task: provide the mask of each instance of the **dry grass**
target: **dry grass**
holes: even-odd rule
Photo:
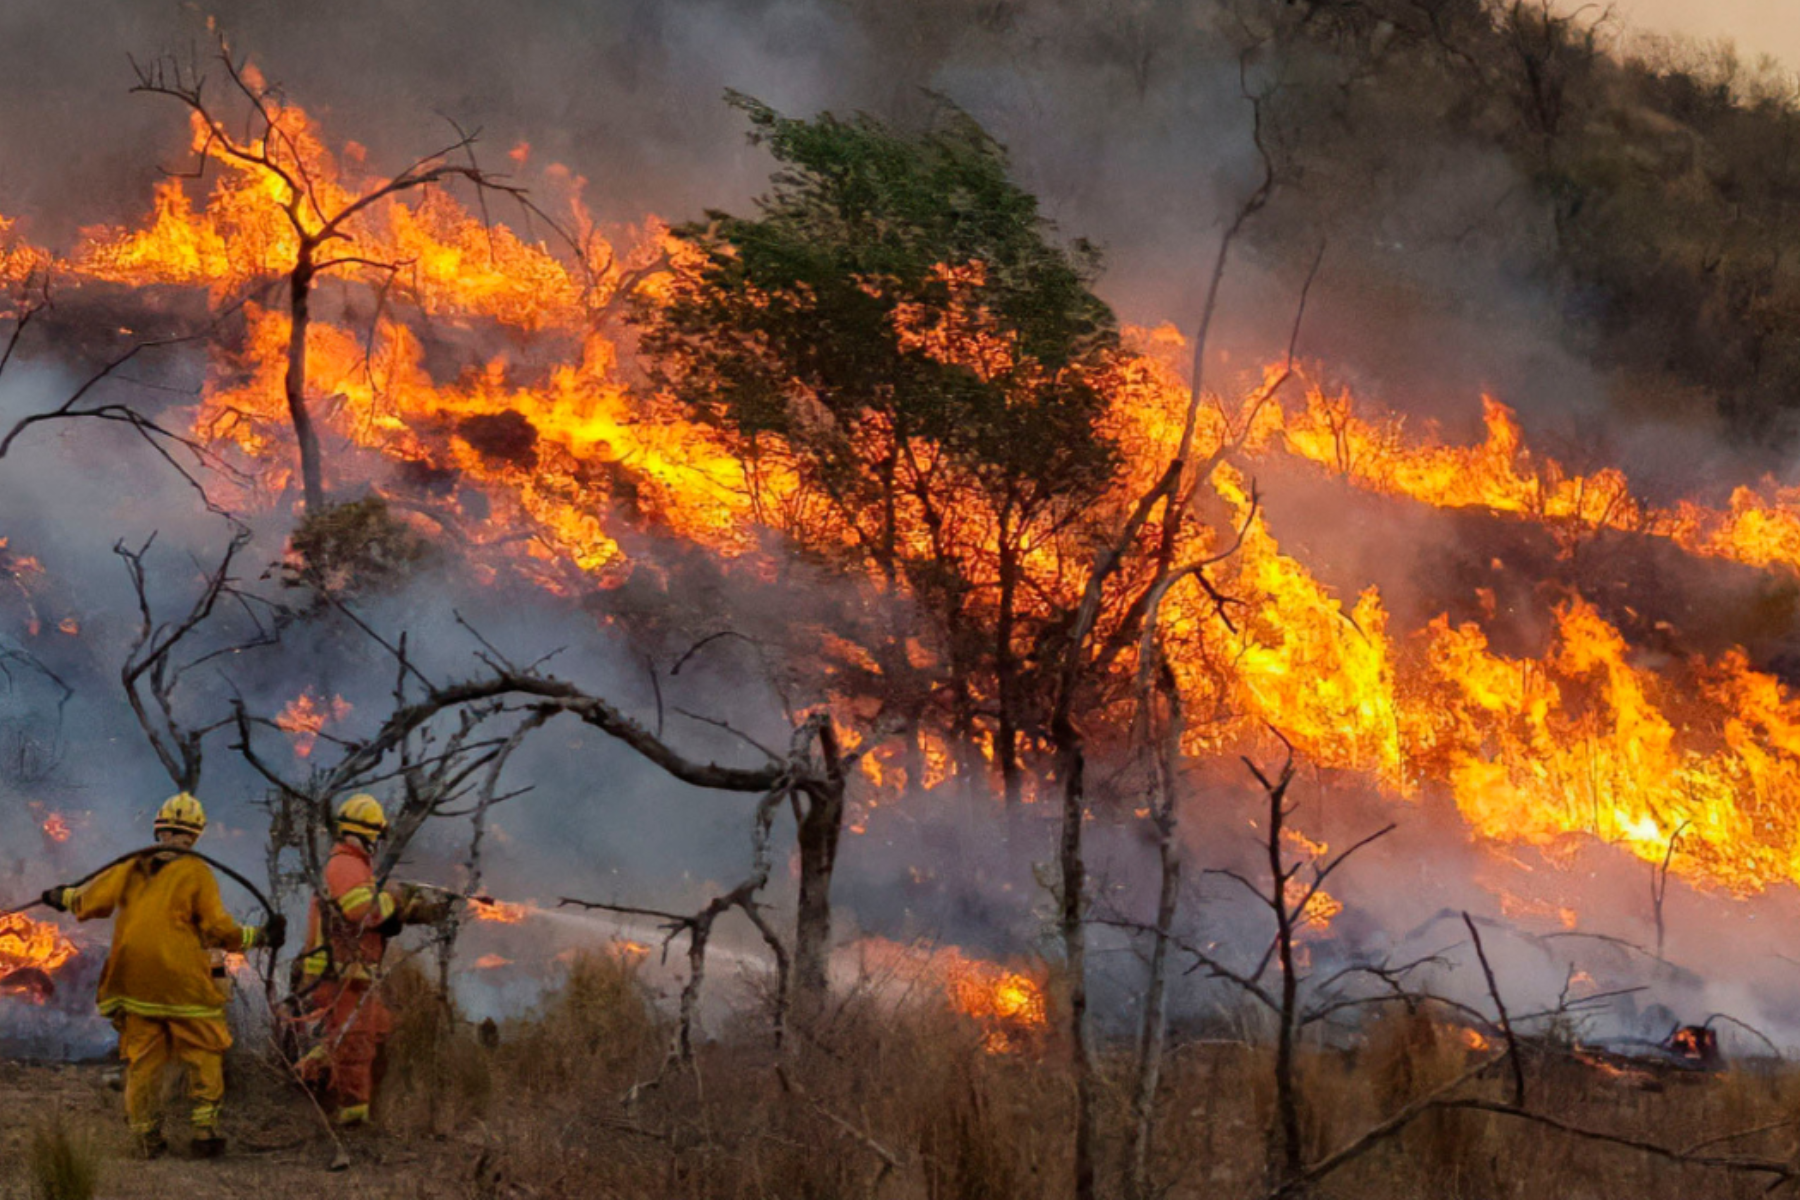
[[[539,1012],[504,1026],[497,1041],[447,1014],[423,975],[401,974],[389,980],[397,1027],[389,1049],[380,1132],[353,1142],[357,1169],[327,1177],[328,1148],[305,1104],[284,1086],[257,1097],[241,1093],[256,1077],[236,1077],[228,1113],[242,1154],[226,1163],[117,1164],[107,1194],[137,1200],[177,1193],[198,1200],[250,1194],[462,1200],[850,1200],[1061,1200],[1069,1195],[1071,1092],[1066,1048],[1053,1037],[1027,1053],[984,1053],[983,1030],[926,997],[898,1007],[863,994],[840,1001],[818,1028],[775,1053],[763,1013],[745,1012],[709,1032],[692,1067],[671,1070],[627,1105],[633,1085],[660,1078],[671,1029],[629,960],[600,953],[579,959]],[[1530,1197],[1654,1200],[1746,1200],[1763,1195],[1768,1179],[1675,1165],[1491,1114],[1435,1112],[1318,1187],[1323,1200],[1495,1200]],[[1531,1062],[1530,1106],[1572,1124],[1682,1147],[1732,1132],[1760,1130],[1715,1150],[1784,1161],[1800,1133],[1800,1069],[1663,1077],[1656,1092],[1562,1057]],[[1271,1055],[1260,1045],[1227,1038],[1179,1043],[1169,1056],[1154,1174],[1169,1200],[1246,1200],[1264,1195]],[[1315,1159],[1466,1070],[1474,1054],[1458,1030],[1398,1011],[1371,1024],[1352,1048],[1306,1047],[1301,1057],[1308,1156]],[[89,1195],[78,1188],[33,1191],[35,1178],[76,1178],[100,1159],[71,1132],[8,1130],[0,1120],[0,1198]],[[1118,1196],[1128,1118],[1128,1046],[1108,1055],[1101,1094],[1101,1196]],[[86,1122],[116,1122],[117,1094],[71,1092],[70,1076],[42,1067],[32,1093],[51,1111],[55,1088]],[[1505,1098],[1502,1075],[1473,1084],[1472,1095]],[[107,1157],[124,1153],[122,1134],[107,1143]]]
[[[101,1175],[102,1157],[95,1140],[88,1131],[74,1127],[59,1111],[55,1116],[33,1127],[26,1153],[30,1193],[34,1200],[93,1200]]]
[[[627,961],[601,953],[573,963],[568,983],[536,1016],[507,1026],[497,1047],[483,1048],[472,1030],[424,1035],[403,1004],[395,1046],[399,1103],[389,1108],[391,1129],[425,1131],[421,1089],[442,1088],[434,1128],[445,1133],[480,1117],[481,1159],[469,1184],[472,1195],[796,1200],[870,1196],[906,1200],[992,1200],[1067,1196],[1071,1091],[1064,1048],[1052,1040],[1034,1053],[986,1054],[981,1029],[927,1001],[895,1006],[854,995],[778,1056],[759,1014],[745,1013],[703,1045],[691,1069],[672,1069],[628,1106],[632,1086],[659,1077],[670,1032]],[[1518,1196],[1633,1196],[1635,1200],[1698,1200],[1758,1196],[1768,1179],[1675,1166],[1481,1112],[1437,1112],[1327,1182],[1317,1194],[1354,1200],[1450,1200]],[[1191,1042],[1173,1051],[1166,1077],[1155,1171],[1170,1198],[1256,1197],[1265,1191],[1265,1138],[1272,1096],[1269,1053],[1240,1041]],[[1800,1073],[1671,1076],[1654,1092],[1564,1059],[1533,1063],[1532,1107],[1574,1123],[1678,1146],[1800,1117]],[[1460,1032],[1418,1014],[1395,1013],[1372,1024],[1354,1050],[1310,1047],[1302,1059],[1309,1157],[1317,1158],[1463,1072],[1474,1059]],[[1120,1048],[1102,1092],[1102,1180],[1118,1180],[1127,1119],[1126,1053]],[[1793,1149],[1795,1124],[1731,1142],[1733,1152],[1780,1159]],[[1475,1084],[1470,1094],[1504,1098],[1499,1077]]]
[[[519,1187],[537,1196],[661,1196],[699,1200],[888,1196],[894,1200],[974,1200],[1067,1195],[1071,1095],[1065,1049],[1053,1040],[1036,1052],[993,1054],[981,1050],[981,1029],[931,1003],[896,1007],[855,996],[777,1055],[759,1015],[745,1015],[702,1046],[692,1069],[674,1069],[628,1107],[625,1092],[659,1072],[670,1032],[624,960],[598,954],[574,964],[568,984],[536,1017],[509,1025],[497,1050],[473,1049],[472,1037],[436,1043],[450,1078],[462,1078],[457,1056],[471,1052],[486,1057],[486,1165],[494,1188]],[[1693,1200],[1758,1195],[1768,1179],[1681,1167],[1479,1112],[1436,1112],[1327,1182],[1318,1194],[1365,1200],[1450,1200],[1496,1196],[1634,1196],[1634,1200]],[[1240,1041],[1179,1046],[1167,1073],[1155,1167],[1169,1198],[1263,1195],[1271,1091],[1268,1052]],[[1566,1060],[1534,1062],[1531,1105],[1567,1121],[1675,1146],[1800,1118],[1800,1072],[1673,1077],[1656,1093]],[[1303,1059],[1309,1157],[1319,1157],[1468,1068],[1474,1053],[1461,1034],[1422,1015],[1398,1014],[1375,1021],[1354,1050],[1311,1047]],[[1123,1046],[1103,1089],[1103,1180],[1119,1178],[1127,1115]],[[1729,1150],[1779,1159],[1794,1148],[1797,1124],[1734,1141]],[[1502,1099],[1506,1087],[1499,1078],[1474,1084],[1471,1094]]]

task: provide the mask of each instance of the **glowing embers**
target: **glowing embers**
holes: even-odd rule
[[[44,1003],[54,992],[53,974],[79,953],[77,947],[52,923],[35,921],[22,913],[0,915],[0,995],[22,996],[37,1003]]]

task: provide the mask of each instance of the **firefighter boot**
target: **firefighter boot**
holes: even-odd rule
[[[134,1133],[134,1146],[137,1157],[143,1160],[153,1160],[163,1157],[169,1150],[168,1144],[160,1130],[154,1128]]]
[[[208,1131],[204,1133],[197,1132],[190,1145],[190,1152],[195,1159],[218,1159],[224,1156],[226,1148],[226,1140],[215,1131]]]

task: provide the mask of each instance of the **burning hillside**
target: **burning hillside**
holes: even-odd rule
[[[1800,1022],[1782,941],[1800,920],[1800,499],[1783,457],[1800,438],[1788,144],[1800,123],[1793,81],[1718,55],[1713,77],[1612,47],[1590,13],[1546,4],[1400,3],[785,5],[742,18],[728,5],[669,6],[535,1],[508,9],[533,51],[494,35],[460,102],[412,95],[413,45],[388,53],[377,3],[321,44],[266,38],[249,59],[209,20],[198,52],[129,59],[131,175],[87,186],[114,145],[103,130],[0,178],[0,799],[0,987],[0,1053],[80,1061],[119,1034],[135,1148],[159,1156],[157,1037],[186,1029],[197,1155],[224,1152],[217,1047],[229,1036],[270,1065],[270,1111],[325,1114],[338,1167],[366,1155],[335,1128],[384,1123],[446,1150],[416,1184],[546,1194],[1295,1195],[1357,1188],[1359,1172],[1420,1196],[1569,1190],[1522,1129],[1655,1158],[1683,1188],[1700,1169],[1794,1182],[1773,1116],[1714,1130],[1726,1063],[1772,1071]],[[449,41],[500,28],[462,0],[457,21],[417,20],[417,57],[467,64]],[[779,95],[789,112],[736,90],[704,121],[667,76]],[[0,130],[0,150],[43,143],[25,119]],[[489,138],[459,109],[499,103]]]
[[[165,181],[138,226],[89,230],[83,244],[57,255],[25,245],[9,220],[11,278],[47,271],[67,289],[193,289],[232,321],[212,347],[204,395],[181,419],[198,442],[242,465],[232,505],[263,512],[293,503],[295,447],[285,390],[293,323],[265,297],[330,213],[349,213],[330,257],[311,264],[366,289],[318,299],[306,331],[304,380],[336,460],[360,453],[385,459],[383,493],[427,535],[447,540],[479,570],[522,576],[559,592],[611,586],[667,572],[649,536],[688,543],[750,579],[774,577],[786,545],[839,555],[857,539],[856,518],[823,502],[779,437],[746,440],[643,386],[617,316],[702,286],[696,250],[649,218],[633,246],[617,250],[581,201],[582,181],[554,165],[536,174],[561,211],[530,207],[556,233],[534,239],[434,187],[398,189],[370,169],[355,142],[329,151],[326,133],[298,105],[280,103],[259,140],[233,144],[200,112],[191,113],[193,151],[214,166],[209,182]],[[1800,507],[1774,484],[1738,487],[1725,507],[1644,502],[1616,469],[1577,473],[1531,451],[1510,411],[1484,398],[1485,442],[1457,447],[1391,413],[1270,368],[1239,396],[1212,399],[1200,413],[1194,456],[1216,466],[1198,485],[1209,518],[1181,520],[1169,551],[1176,562],[1215,552],[1240,525],[1242,542],[1216,570],[1211,590],[1236,598],[1234,611],[1198,588],[1176,589],[1165,602],[1172,665],[1194,723],[1185,749],[1200,756],[1254,748],[1269,727],[1320,766],[1357,773],[1397,798],[1446,791],[1479,836],[1552,848],[1586,834],[1656,863],[1679,831],[1678,875],[1744,895],[1796,878],[1800,844],[1800,700],[1742,651],[1648,664],[1617,627],[1577,593],[1548,606],[1554,633],[1535,658],[1497,654],[1480,622],[1438,620],[1398,630],[1378,589],[1337,595],[1279,542],[1250,493],[1256,473],[1290,460],[1312,464],[1359,488],[1440,509],[1479,509],[1546,529],[1571,555],[1583,541],[1620,533],[1666,539],[1687,553],[1788,575],[1800,570]],[[892,515],[903,558],[954,564],[973,619],[995,620],[995,588],[1013,591],[1006,619],[1021,628],[1077,604],[1082,547],[1094,528],[1047,512],[1032,523],[987,506],[941,443],[874,425],[856,435],[898,454],[905,502]],[[1119,515],[1154,478],[1181,426],[1188,395],[1172,363],[1188,351],[1176,333],[1135,332],[1092,378],[1123,459],[1094,511]],[[998,380],[1039,369],[993,323],[981,265],[943,264],[944,312],[898,319],[901,350]],[[999,733],[947,712],[914,730],[915,750],[878,749],[862,761],[878,795],[988,773]],[[905,667],[927,678],[954,675],[956,650],[940,639],[915,637]],[[892,669],[839,638],[840,706],[860,705],[853,676]],[[324,717],[309,692],[282,721],[308,747]],[[919,575],[868,578],[870,590],[917,598]],[[498,344],[481,362],[445,374],[441,363]],[[1016,757],[1037,758],[1034,743],[1014,729]],[[1113,664],[1122,679],[1135,669],[1127,651]],[[997,573],[1010,554],[1017,578]]]

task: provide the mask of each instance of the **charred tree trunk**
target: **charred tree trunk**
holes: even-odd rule
[[[290,276],[290,310],[291,322],[285,382],[286,400],[297,443],[307,517],[315,516],[324,509],[323,475],[319,441],[306,400],[307,373],[306,345],[310,316],[310,291],[314,277],[313,246],[303,239],[296,264]]]
[[[1182,467],[1178,459],[1138,502],[1115,543],[1099,552],[1086,584],[1060,669],[1055,704],[1048,724],[1057,753],[1057,774],[1064,787],[1060,854],[1061,898],[1059,921],[1066,961],[1068,1009],[1076,1087],[1076,1125],[1072,1184],[1075,1200],[1095,1200],[1094,1150],[1096,1134],[1094,1054],[1086,1017],[1087,1001],[1084,908],[1085,870],[1083,847],[1085,744],[1072,716],[1075,698],[1089,669],[1088,646],[1101,609],[1105,583],[1122,562],[1157,503],[1168,495]]]
[[[1276,947],[1281,979],[1275,1068],[1277,1152],[1270,1157],[1272,1182],[1284,1184],[1300,1176],[1305,1166],[1294,1059],[1298,1017],[1298,984],[1294,956],[1296,913],[1285,894],[1291,874],[1282,861],[1282,831],[1287,814],[1285,796],[1293,775],[1291,761],[1275,784],[1264,783],[1270,803],[1267,830],[1267,852],[1272,883],[1271,904],[1277,922]]]
[[[800,862],[794,957],[794,1005],[796,1016],[804,1022],[822,1012],[828,992],[827,968],[831,936],[830,891],[844,815],[845,783],[836,731],[827,719],[820,727],[820,740],[826,767],[825,780],[807,789],[808,801],[798,822],[797,838]]]
[[[1183,727],[1179,688],[1165,665],[1159,677],[1168,715],[1162,747],[1153,747],[1157,784],[1155,823],[1159,838],[1160,884],[1155,928],[1138,1050],[1137,1086],[1133,1102],[1133,1128],[1126,1193],[1131,1200],[1149,1200],[1153,1193],[1150,1181],[1150,1158],[1154,1144],[1156,1104],[1167,1032],[1167,979],[1170,938],[1178,906],[1182,864],[1177,841],[1177,785]]]
[[[995,754],[1001,772],[1005,807],[1015,813],[1022,800],[1022,779],[1018,748],[1016,665],[1014,646],[1016,597],[1019,572],[1019,549],[1016,543],[1016,532],[1009,527],[1010,522],[1003,519],[999,533],[999,603],[995,635],[995,662],[999,712]]]
[[[1096,1124],[1094,1098],[1095,1063],[1086,1013],[1087,1001],[1085,921],[1084,917],[1085,865],[1083,844],[1085,808],[1084,783],[1084,753],[1078,735],[1070,728],[1059,766],[1064,785],[1060,855],[1061,899],[1059,924],[1066,962],[1068,1013],[1073,1040],[1072,1048],[1077,1107],[1074,1146],[1074,1200],[1094,1200]]]

